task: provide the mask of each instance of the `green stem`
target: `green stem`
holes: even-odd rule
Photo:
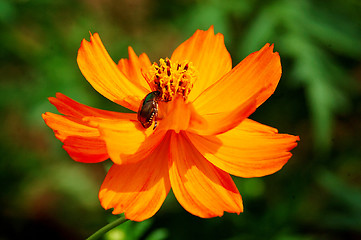
[[[126,216],[123,216],[119,218],[103,227],[93,234],[86,240],[94,240],[98,239],[105,234],[105,233],[119,225],[129,220],[124,217]]]

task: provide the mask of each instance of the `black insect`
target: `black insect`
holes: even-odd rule
[[[144,99],[142,101],[139,108],[137,116],[138,117],[138,121],[141,123],[144,128],[149,128],[152,124],[153,120],[155,121],[154,130],[157,126],[158,106],[158,101],[160,96],[160,92],[158,91],[153,91],[146,95]]]

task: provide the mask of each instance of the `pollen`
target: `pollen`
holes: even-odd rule
[[[150,85],[155,91],[161,92],[159,100],[166,102],[172,101],[173,99],[179,95],[183,97],[186,101],[196,79],[196,72],[192,62],[187,61],[179,62],[172,62],[169,58],[164,59],[160,59],[159,63],[154,63],[151,68],[146,77]]]

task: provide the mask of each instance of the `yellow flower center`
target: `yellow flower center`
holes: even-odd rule
[[[159,100],[166,102],[172,101],[177,95],[181,96],[186,100],[193,86],[193,84],[196,79],[196,72],[193,66],[192,62],[185,61],[180,63],[174,62],[167,58],[165,60],[161,58],[159,65],[156,63],[153,64],[149,72],[147,77],[150,84],[155,91],[160,91],[161,95]]]

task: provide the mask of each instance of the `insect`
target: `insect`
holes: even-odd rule
[[[139,108],[137,116],[138,120],[142,125],[145,128],[149,128],[152,124],[153,120],[155,121],[154,130],[157,126],[158,106],[158,101],[160,96],[160,92],[158,91],[153,91],[146,95],[144,99],[142,101]]]

